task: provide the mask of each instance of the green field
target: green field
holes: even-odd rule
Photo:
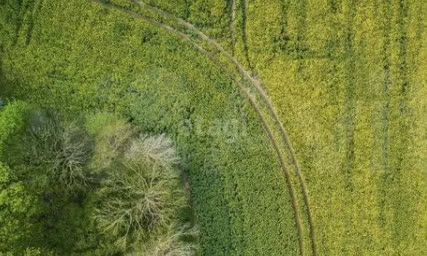
[[[188,175],[195,220],[200,229],[200,255],[427,255],[427,67],[426,4],[421,0],[363,0],[227,0],[124,0],[96,1],[0,0],[0,99],[6,101],[21,100],[45,108],[54,109],[66,117],[103,112],[115,113],[147,134],[168,134],[176,144],[184,172]],[[66,248],[54,243],[49,248],[60,255],[93,255],[88,251],[73,251],[73,243]],[[8,152],[3,152],[0,139],[0,161],[8,162]]]

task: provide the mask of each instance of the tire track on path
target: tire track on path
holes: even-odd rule
[[[149,5],[139,0],[131,0],[142,8],[146,8],[158,14],[174,20],[183,26],[197,34],[205,41],[213,45],[222,53],[235,65],[241,75],[251,83],[261,95],[261,99],[266,103],[273,120],[279,125],[280,134],[288,149],[291,162],[296,169],[296,174],[301,185],[301,189],[303,194],[303,200],[307,210],[307,215],[309,226],[309,232],[310,234],[312,251],[313,255],[317,255],[316,239],[309,199],[308,190],[303,177],[300,167],[296,158],[295,151],[290,141],[289,136],[283,125],[279,119],[278,115],[271,101],[267,95],[262,84],[261,80],[255,78],[251,76],[250,72],[246,70],[237,60],[237,59],[230,54],[216,41],[205,34],[190,23],[164,11]]]
[[[295,151],[290,141],[289,136],[283,125],[279,119],[278,115],[271,101],[267,95],[262,84],[261,80],[252,77],[249,71],[246,71],[244,67],[238,62],[236,58],[229,54],[221,45],[199,30],[195,26],[188,22],[157,8],[151,6],[139,0],[131,0],[142,8],[146,8],[160,15],[162,15],[175,20],[180,24],[196,33],[198,35],[204,40],[212,44],[232,62],[237,68],[243,77],[250,81],[261,95],[262,98],[268,106],[274,120],[279,126],[282,139],[284,140],[289,151],[292,164],[295,166],[297,175],[302,187],[303,199],[307,209],[308,220],[310,228],[310,234],[312,242],[312,249],[313,255],[317,255],[317,250],[314,226],[309,200],[308,190],[303,177],[300,167],[296,158]],[[244,0],[245,4],[247,6],[247,0]]]
[[[307,213],[309,220],[310,236],[313,254],[317,256],[313,224],[311,217],[311,211],[309,205],[307,189],[293,149],[286,131],[278,118],[278,116],[271,102],[267,96],[261,85],[261,81],[252,77],[235,58],[226,51],[214,40],[210,38],[191,24],[164,11],[148,5],[142,2],[134,0],[133,2],[137,4],[142,8],[154,12],[158,15],[177,21],[177,23],[189,29],[201,38],[202,40],[211,44],[233,64],[234,64],[241,76],[251,84],[260,95],[262,101],[267,105],[268,111],[271,115],[272,120],[279,125],[279,132],[287,150],[289,150],[290,155],[289,157],[291,162],[296,169],[296,174],[301,184],[303,192],[303,199],[306,206]],[[212,59],[212,55],[203,48],[193,41],[191,37],[169,26],[157,21],[152,18],[119,6],[102,2],[98,0],[91,0],[108,8],[117,10],[128,14],[135,18],[143,19],[151,25],[159,27],[175,35],[191,44],[199,51]],[[261,119],[264,127],[268,127],[267,132],[270,138],[273,138],[272,143],[279,156],[279,161],[285,165],[286,161],[269,126],[258,106],[255,110]],[[296,200],[292,203],[296,208],[294,209],[297,228],[300,233],[300,240],[301,254],[304,255],[304,249],[301,232],[302,228],[300,217]],[[232,78],[241,88],[252,104],[259,105],[253,100],[253,96],[250,97],[247,95],[248,91],[240,80]],[[290,175],[287,169],[282,167],[286,179],[290,179]],[[288,191],[295,191],[291,186]],[[219,62],[215,60],[215,65]],[[290,197],[295,199],[295,195]],[[218,66],[222,67],[220,62]]]

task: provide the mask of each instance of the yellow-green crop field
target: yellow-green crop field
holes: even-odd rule
[[[68,0],[0,0],[0,103],[16,100],[55,110],[68,117],[101,111],[116,113],[146,133],[167,133],[174,142],[189,180],[194,218],[200,229],[200,255],[212,256],[221,255],[263,256],[286,255],[427,255],[427,69],[426,2],[421,0]],[[92,255],[96,241],[77,220],[81,215],[72,215],[69,220],[58,220],[56,239],[36,239],[31,246],[49,249],[56,255]],[[13,167],[2,141],[13,128],[3,121],[0,114],[0,152],[0,161]],[[0,256],[4,245],[0,231]]]

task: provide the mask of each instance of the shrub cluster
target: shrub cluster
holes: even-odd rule
[[[102,255],[135,251],[143,245],[151,244],[174,231],[172,227],[180,227],[179,213],[189,207],[180,182],[180,175],[177,165],[179,160],[171,140],[164,135],[157,136],[137,135],[136,130],[128,123],[113,115],[107,114],[98,114],[83,118],[69,121],[54,111],[41,109],[33,110],[22,103],[10,103],[0,114],[0,123],[9,125],[1,125],[0,144],[3,153],[0,163],[0,215],[1,219],[0,236],[0,253],[39,255],[51,252],[67,255],[76,250],[89,255],[98,254]],[[170,246],[196,248],[191,243],[175,238]]]

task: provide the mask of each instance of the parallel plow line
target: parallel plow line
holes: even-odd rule
[[[383,56],[383,61],[384,65],[383,70],[384,75],[383,88],[383,95],[384,101],[382,113],[382,129],[381,131],[383,135],[382,142],[382,165],[384,173],[381,180],[380,187],[381,194],[380,203],[380,220],[381,225],[385,225],[386,218],[385,213],[386,196],[387,194],[386,188],[384,188],[382,184],[387,184],[387,178],[390,172],[390,132],[391,100],[390,96],[391,78],[391,37],[390,35],[392,18],[391,15],[391,1],[389,0],[382,6],[383,10],[386,21],[384,25],[384,33],[383,35],[384,39],[382,52]]]
[[[356,73],[355,75],[356,68],[354,59],[358,57],[355,55],[354,44],[355,44],[354,39],[355,35],[354,30],[354,25],[356,2],[355,0],[350,0],[349,5],[350,7],[346,16],[346,29],[345,27],[346,39],[344,44],[345,58],[346,81],[348,81],[345,90],[346,97],[345,106],[345,135],[346,139],[345,158],[345,162],[344,166],[346,171],[348,185],[353,189],[352,176],[355,166],[355,143],[356,111],[357,107],[356,96]]]
[[[253,70],[253,68],[249,55],[248,37],[247,34],[247,18],[248,14],[247,14],[249,6],[248,1],[249,0],[242,0],[243,3],[241,9],[242,7],[242,33],[243,47],[245,58],[250,70]]]
[[[236,20],[237,16],[236,13],[237,9],[237,5],[236,0],[231,0],[231,10],[230,25],[231,43],[231,48],[233,56],[235,55],[236,39]]]
[[[35,19],[36,19],[41,9],[43,4],[43,0],[36,0],[36,2],[34,4],[33,11],[32,9],[31,15],[28,26],[28,31],[27,31],[25,44],[28,45],[29,45],[31,41],[35,23]]]
[[[253,107],[260,119],[271,142],[274,149],[278,155],[279,160],[287,185],[290,196],[299,238],[300,254],[305,255],[304,247],[302,221],[294,187],[292,181],[287,165],[294,167],[296,175],[300,184],[302,193],[303,201],[306,207],[306,211],[308,222],[310,244],[313,255],[317,255],[316,242],[313,221],[309,201],[308,191],[288,135],[283,125],[280,121],[271,101],[265,92],[261,81],[255,78],[228,52],[216,41],[199,30],[190,23],[171,14],[152,6],[136,0],[131,1],[142,9],[155,14],[165,20],[171,20],[192,33],[188,35],[162,22],[160,22],[151,17],[118,5],[103,2],[99,0],[90,0],[107,8],[123,12],[135,18],[143,20],[151,25],[158,27],[168,32],[189,43],[201,53],[208,57],[214,64],[228,73],[221,61],[223,55],[239,74],[240,79],[228,74],[232,80],[236,82],[240,89]],[[204,42],[206,46],[214,47],[210,51],[201,46]],[[270,128],[276,126],[276,133]],[[279,139],[276,139],[275,134],[279,133]],[[260,99],[261,105],[256,99]],[[287,154],[287,159],[283,156]],[[264,107],[263,111],[260,107]],[[266,112],[268,116],[264,116]],[[286,152],[282,152],[281,148]],[[247,85],[251,86],[248,89]],[[198,37],[195,38],[193,34]]]

